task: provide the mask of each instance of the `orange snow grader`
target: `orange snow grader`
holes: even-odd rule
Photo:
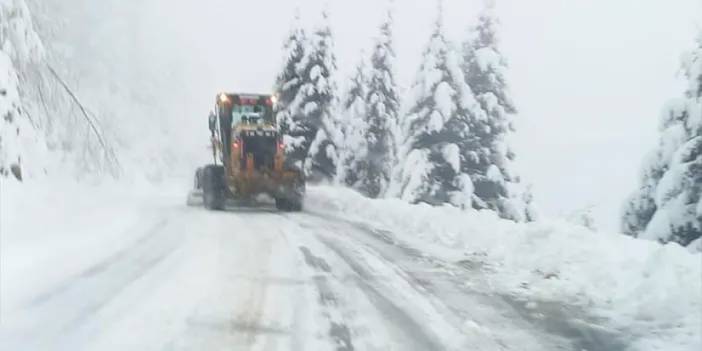
[[[188,197],[188,204],[193,205],[201,201],[208,210],[223,210],[228,200],[238,200],[247,201],[254,200],[258,195],[265,194],[274,199],[277,209],[284,211],[301,211],[305,192],[305,180],[302,172],[298,169],[288,166],[285,161],[285,147],[274,117],[273,109],[276,102],[275,96],[256,94],[230,94],[222,93],[217,96],[215,110],[209,115],[209,126],[214,163],[198,169],[195,174],[194,189]]]

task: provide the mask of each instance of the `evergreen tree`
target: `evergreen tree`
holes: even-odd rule
[[[340,137],[338,133],[338,122],[335,118],[333,109],[337,102],[337,88],[333,78],[337,69],[333,43],[333,36],[329,24],[329,14],[324,10],[322,24],[311,36],[305,58],[301,62],[303,82],[298,95],[302,123],[307,129],[301,144],[307,151],[304,167],[305,172],[311,181],[330,181],[335,178],[337,165],[337,154],[336,145]]]
[[[701,32],[695,49],[686,55],[683,60],[683,71],[688,85],[683,97],[671,101],[666,108],[661,120],[661,140],[658,148],[645,162],[640,189],[627,201],[623,218],[622,229],[626,234],[662,242],[675,242],[702,251],[702,34]]]
[[[306,122],[300,108],[299,94],[305,80],[302,75],[303,61],[306,56],[305,50],[307,45],[306,34],[300,23],[300,17],[297,13],[293,25],[284,45],[284,60],[283,69],[276,79],[275,90],[278,100],[276,106],[276,116],[286,148],[287,160],[291,164],[302,170],[304,161],[307,155],[309,146],[309,142],[315,133]]]
[[[343,136],[343,142],[341,143],[339,167],[337,172],[338,182],[355,189],[358,189],[357,184],[362,177],[367,167],[365,164],[368,149],[365,137],[367,128],[366,121],[366,103],[365,99],[367,93],[366,62],[363,58],[357,66],[341,105],[343,120],[341,124],[341,129]]]
[[[0,176],[6,176],[12,173],[18,180],[22,180],[21,169],[21,155],[19,142],[19,138],[23,123],[25,128],[30,126],[22,118],[21,108],[18,76],[10,58],[4,51],[0,51],[0,75],[8,78],[0,80],[0,112],[3,116],[0,120]]]
[[[494,12],[494,4],[488,3],[486,9],[480,14],[477,25],[471,29],[469,39],[463,46],[463,61],[462,68],[467,84],[474,93],[485,114],[471,123],[471,138],[474,142],[470,155],[466,171],[474,183],[476,199],[474,206],[479,209],[485,208],[497,211],[501,217],[518,221],[529,220],[534,217],[534,210],[530,208],[531,194],[525,194],[519,179],[511,168],[515,156],[506,143],[507,135],[514,130],[511,120],[517,111],[509,93],[505,72],[507,68],[506,61],[500,51],[497,33],[499,22]]]
[[[437,205],[448,203],[466,208],[473,205],[473,184],[469,175],[465,170],[475,145],[471,137],[471,126],[475,120],[485,118],[470,89],[465,83],[458,56],[444,37],[440,2],[440,13],[429,42],[423,54],[423,60],[415,83],[412,89],[412,99],[408,113],[402,121],[403,143],[400,151],[401,159],[398,180],[395,191],[405,200],[414,203],[422,202]]]
[[[394,70],[395,56],[392,31],[393,21],[392,12],[388,11],[387,17],[380,28],[380,34],[375,45],[371,60],[371,67],[366,101],[368,105],[366,119],[365,141],[368,147],[364,164],[367,167],[357,186],[362,193],[372,198],[376,198],[385,194],[390,183],[392,167],[396,162],[397,155],[395,133],[397,129],[399,108],[399,99]]]
[[[38,62],[43,55],[43,46],[35,31],[29,11],[23,0],[8,2],[0,2],[0,177],[12,175],[18,180],[22,180],[24,167],[21,156],[31,149],[36,152],[37,140],[33,140],[32,136],[36,137],[36,127],[26,111],[24,98],[26,90],[24,75],[32,64]]]

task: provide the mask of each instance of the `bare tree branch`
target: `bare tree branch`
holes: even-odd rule
[[[68,85],[53,68],[51,65],[47,64],[48,70],[64,89],[78,107],[96,138],[103,149],[107,157],[113,161],[117,169],[121,169],[119,162],[114,152],[107,144],[102,134],[86,108],[80,101],[76,94],[71,89]]]
[[[48,119],[49,117],[50,119],[51,114],[47,105],[46,101],[42,87],[42,83],[45,81],[42,78],[42,82],[38,83],[37,86],[40,100]]]

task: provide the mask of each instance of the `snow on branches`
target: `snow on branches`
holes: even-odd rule
[[[625,233],[637,237],[665,242],[676,242],[693,250],[702,251],[702,33],[700,33],[695,49],[685,54],[682,60],[682,72],[688,84],[682,98],[671,100],[664,109],[660,127],[661,137],[658,148],[652,153],[644,163],[640,187],[631,197],[626,204],[621,227]]]

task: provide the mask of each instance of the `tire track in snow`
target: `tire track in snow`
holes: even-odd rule
[[[426,331],[422,325],[410,315],[391,298],[387,296],[378,285],[376,275],[360,263],[345,250],[332,241],[325,238],[320,237],[319,240],[333,251],[348,264],[357,275],[356,283],[367,295],[371,301],[388,320],[393,322],[394,326],[402,330],[406,338],[413,341],[411,343],[413,350],[445,350],[446,348],[437,340],[436,336]]]
[[[202,226],[217,224],[216,228],[197,237],[200,240],[214,246],[209,248],[209,253],[216,256],[211,267],[206,268],[213,274],[203,296],[193,307],[186,317],[183,333],[172,343],[180,346],[167,348],[171,350],[203,350],[229,348],[239,350],[267,350],[269,344],[275,344],[275,339],[289,336],[289,330],[266,319],[267,302],[276,291],[276,285],[292,283],[268,279],[272,260],[272,248],[279,246],[281,239],[264,231],[264,227],[259,227],[258,214],[254,212],[241,216],[233,211],[211,213],[203,210],[201,214]]]
[[[292,347],[288,350],[304,350],[313,349],[346,351],[359,350],[379,351],[384,350],[405,350],[405,347],[398,348],[394,345],[404,345],[404,336],[395,339],[397,333],[389,334],[389,323],[372,303],[363,289],[356,284],[357,276],[344,261],[322,243],[318,239],[314,232],[302,227],[296,219],[298,214],[291,217],[278,213],[278,217],[285,221],[279,225],[285,228],[283,232],[293,249],[298,252],[298,266],[304,269],[300,272],[304,277],[305,285],[300,287],[304,291],[299,301],[295,303],[295,321],[306,326],[294,329]]]
[[[329,249],[349,267],[354,274],[353,281],[367,297],[376,309],[385,319],[386,325],[401,335],[403,350],[444,350],[448,349],[439,341],[437,336],[425,328],[423,323],[419,321],[395,301],[395,294],[388,291],[388,287],[384,286],[383,282],[378,280],[379,276],[363,259],[335,240],[330,240],[328,231],[332,229],[325,225],[319,225],[320,223],[310,224],[302,220],[301,214],[285,216],[299,226],[307,230],[322,244]],[[405,281],[402,277],[393,276],[390,280],[397,279]]]
[[[2,344],[12,345],[13,340],[17,337],[17,342],[30,341],[33,349],[60,349],[62,344],[65,349],[77,348],[82,343],[88,341],[85,336],[80,335],[83,326],[90,323],[92,318],[138,280],[142,278],[173,254],[180,244],[180,237],[167,230],[170,223],[170,218],[163,218],[151,227],[138,239],[134,243],[87,268],[77,275],[65,281],[56,287],[33,298],[22,309],[22,319],[28,321],[44,321],[41,331],[26,331],[10,335]]]
[[[354,351],[354,347],[349,327],[343,322],[336,322],[332,320],[331,314],[338,309],[339,300],[336,293],[332,289],[328,281],[328,276],[331,276],[332,271],[328,263],[323,259],[314,255],[307,247],[301,246],[299,248],[303,255],[307,265],[317,271],[319,274],[313,277],[314,282],[318,293],[318,301],[325,311],[324,312],[329,320],[330,325],[328,334],[336,344],[336,351]]]
[[[271,234],[261,230],[255,221],[243,225],[244,218],[227,213],[212,213],[197,209],[189,210],[167,229],[180,243],[174,254],[132,286],[98,314],[91,323],[81,328],[82,335],[89,340],[83,349],[112,351],[123,350],[268,350],[259,346],[270,341],[289,337],[287,326],[276,323],[277,318],[266,318],[265,314],[271,296],[278,295],[277,287],[289,281],[278,281],[279,274],[268,267],[271,260],[271,248],[280,246],[280,240],[271,240]],[[296,277],[285,273],[282,277]]]
[[[454,313],[468,319],[470,325],[474,325],[470,311],[465,308],[465,300],[460,296],[469,296],[493,307],[496,313],[507,316],[512,316],[512,322],[527,329],[537,330],[545,335],[543,339],[557,349],[580,351],[599,351],[624,350],[629,347],[620,333],[600,326],[603,322],[591,316],[581,308],[554,301],[529,301],[516,296],[500,294],[486,294],[485,289],[477,290],[467,288],[466,282],[473,281],[472,285],[490,285],[483,271],[491,269],[480,262],[464,261],[453,263],[427,256],[398,239],[392,232],[378,228],[370,224],[348,220],[330,215],[307,212],[308,215],[333,224],[346,223],[373,241],[361,240],[363,244],[382,255],[388,260],[397,261],[399,257],[404,257],[403,262],[412,262],[404,265],[403,270],[423,287],[439,295]],[[414,272],[429,271],[415,266],[429,265],[436,269],[431,276],[439,275],[443,279],[426,279]],[[508,346],[503,340],[497,339],[498,345]]]
[[[164,227],[168,223],[168,219],[162,219],[148,229],[145,234],[140,237],[132,244],[114,253],[105,259],[88,267],[75,276],[64,281],[57,286],[36,296],[29,301],[26,306],[29,308],[35,306],[44,304],[72,288],[77,284],[81,282],[99,275],[126,258],[134,250],[143,245],[157,233],[160,228]]]

